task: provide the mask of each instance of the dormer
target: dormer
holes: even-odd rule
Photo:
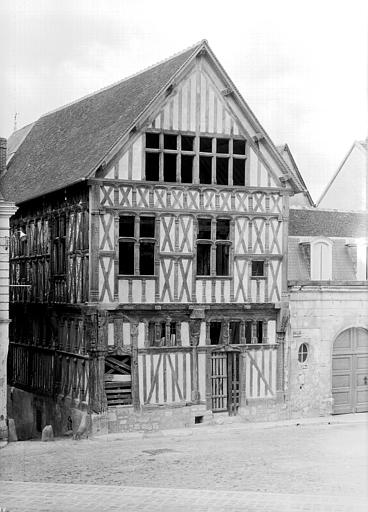
[[[300,246],[310,272],[310,279],[313,281],[327,281],[332,280],[332,252],[333,242],[328,238],[320,235],[319,237],[311,238],[300,243]]]

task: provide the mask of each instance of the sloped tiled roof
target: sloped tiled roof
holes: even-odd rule
[[[368,213],[360,212],[353,212],[333,210],[307,209],[290,209],[289,228],[289,236],[315,236],[338,237],[368,237]]]
[[[8,170],[1,180],[1,191],[6,198],[19,203],[78,182],[89,175],[99,164],[107,153],[133,124],[155,98],[170,82],[183,65],[200,49],[204,41],[187,50],[140,73],[96,93],[46,115],[34,123],[9,163]],[[16,132],[9,141],[10,148],[22,138],[22,133]]]

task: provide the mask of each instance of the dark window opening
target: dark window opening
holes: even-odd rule
[[[233,152],[234,154],[245,155],[245,141],[237,139],[234,139],[233,142]]]
[[[176,322],[170,322],[169,326],[168,339],[167,338],[167,326],[166,322],[149,322],[148,329],[148,340],[150,346],[166,346],[164,345],[172,346],[176,346]]]
[[[148,148],[159,149],[159,134],[155,133],[146,133],[146,147]]]
[[[239,344],[240,342],[240,322],[230,322],[230,327],[229,325],[230,331],[229,330],[230,339],[230,344]]]
[[[139,265],[140,275],[154,275],[154,243],[148,242],[140,242],[140,256]]]
[[[212,138],[206,137],[200,137],[200,152],[207,152],[211,153],[212,151]]]
[[[159,153],[150,153],[146,152],[146,180],[149,181],[158,181],[159,179]]]
[[[210,344],[213,345],[217,345],[221,343],[222,343],[222,323],[220,322],[210,322]]]
[[[200,219],[202,218],[198,219],[198,234],[197,238],[200,239],[211,239],[211,219]]]
[[[252,343],[252,323],[251,321],[247,321],[246,323],[245,321],[245,343],[250,344]]]
[[[119,242],[119,274],[134,275],[134,242]]]
[[[234,158],[233,161],[233,182],[234,186],[244,186],[245,184],[245,160],[243,159],[238,159]]]
[[[210,258],[211,250],[210,252],[211,246],[208,244],[198,244],[197,247],[197,275],[210,275]]]
[[[229,139],[216,139],[216,152],[219,153],[223,153],[228,154],[229,152]]]
[[[221,276],[225,276],[229,275],[229,246],[227,245],[222,245],[222,244],[216,246],[216,275]]]
[[[304,363],[306,360],[308,356],[308,345],[304,343],[303,343],[299,346],[298,353],[298,360],[300,363]]]
[[[195,416],[195,424],[199,424],[203,423],[204,417],[202,416]]]
[[[175,150],[177,149],[177,136],[175,135],[166,135],[165,133],[164,138],[164,149],[168,149]]]
[[[140,237],[145,237],[154,238],[155,236],[155,218],[153,217],[144,217],[144,216],[140,218]]]
[[[194,136],[190,136],[182,135],[181,140],[181,149],[184,151],[193,151]]]
[[[164,181],[171,182],[176,182],[176,154],[164,154]]]
[[[36,412],[36,428],[37,432],[42,432],[42,414],[41,410],[37,409]]]
[[[201,184],[210,184],[212,181],[212,158],[210,157],[200,157],[199,162],[199,180]]]
[[[216,239],[219,240],[229,240],[230,222],[229,220],[225,219],[219,219],[218,221],[217,219],[216,230]]]
[[[255,277],[261,276],[262,278],[264,275],[264,261],[259,261],[255,260],[257,261],[252,261],[252,276]]]
[[[216,158],[216,183],[219,185],[228,185],[229,181],[228,162],[228,158]]]
[[[134,233],[135,217],[133,216],[121,216],[119,220],[119,236],[122,237],[134,237]]]
[[[181,182],[184,183],[192,183],[193,181],[193,156],[183,155],[181,157]]]
[[[263,341],[263,322],[261,321],[257,321],[256,326],[256,333],[257,343],[262,343]]]

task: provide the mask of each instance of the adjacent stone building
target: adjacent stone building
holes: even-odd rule
[[[368,215],[364,212],[344,212],[333,210],[309,209],[290,209],[288,279],[290,298],[290,324],[287,338],[288,354],[288,408],[291,417],[308,416],[368,411]]]
[[[17,211],[13,202],[5,201],[0,193],[0,442],[7,440],[8,436],[7,419],[7,361],[9,338],[9,236],[9,218]],[[0,178],[6,167],[6,139],[0,137]]]

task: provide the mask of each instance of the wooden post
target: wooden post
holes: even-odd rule
[[[244,350],[244,352],[241,352],[239,360],[240,367],[239,370],[239,407],[245,407],[246,405],[246,360],[247,354]]]
[[[192,373],[191,371],[192,385],[192,394],[191,398],[192,402],[198,402],[200,398],[199,392],[198,375],[198,352],[197,348],[199,343],[200,331],[200,327],[201,323],[200,320],[191,320],[189,324],[190,334],[190,343],[192,347],[191,359],[192,364],[191,365]]]
[[[134,321],[131,325],[131,335],[132,357],[131,371],[132,375],[132,402],[135,410],[140,410],[139,387],[139,379],[138,356],[138,323]]]

